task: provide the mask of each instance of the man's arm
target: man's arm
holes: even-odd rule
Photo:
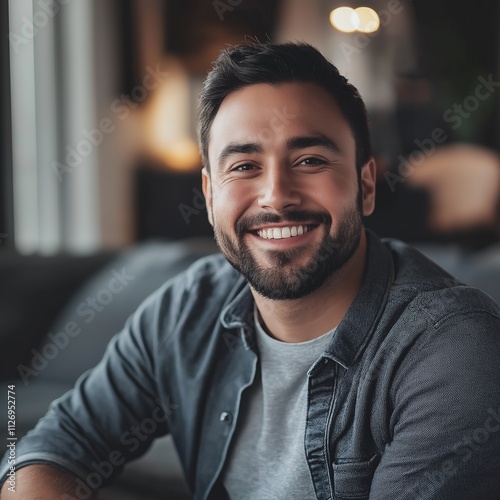
[[[16,484],[15,491],[9,491],[8,480],[4,483],[0,496],[1,500],[57,500],[67,494],[66,498],[79,498],[77,490],[78,486],[74,478],[53,467],[45,465],[31,465],[20,469],[16,473]],[[88,499],[93,499],[97,496],[93,494]]]
[[[394,377],[391,398],[393,409],[390,421],[391,440],[387,443],[373,479],[369,500],[380,500],[390,498],[413,498],[419,500],[500,500],[500,327],[500,319],[492,315],[482,312],[459,314],[424,333],[407,353]]]

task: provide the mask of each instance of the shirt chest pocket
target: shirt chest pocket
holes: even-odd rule
[[[364,461],[356,461],[337,463],[333,463],[333,475],[335,500],[368,500],[370,492],[372,480],[377,466],[380,460],[380,455],[376,454],[370,460]]]

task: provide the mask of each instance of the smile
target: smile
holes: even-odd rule
[[[268,228],[264,228],[260,230],[256,231],[259,237],[266,239],[284,239],[296,237],[306,233],[315,226],[301,225],[295,226],[276,227]]]

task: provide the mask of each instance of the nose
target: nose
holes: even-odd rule
[[[300,204],[301,198],[297,181],[290,170],[284,166],[277,165],[268,168],[266,174],[262,178],[262,184],[258,201],[259,207],[265,209],[272,210],[279,212],[291,208]]]

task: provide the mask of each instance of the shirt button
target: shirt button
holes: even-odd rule
[[[222,422],[230,423],[232,421],[232,417],[231,413],[223,411],[223,412],[220,413],[219,420]]]

